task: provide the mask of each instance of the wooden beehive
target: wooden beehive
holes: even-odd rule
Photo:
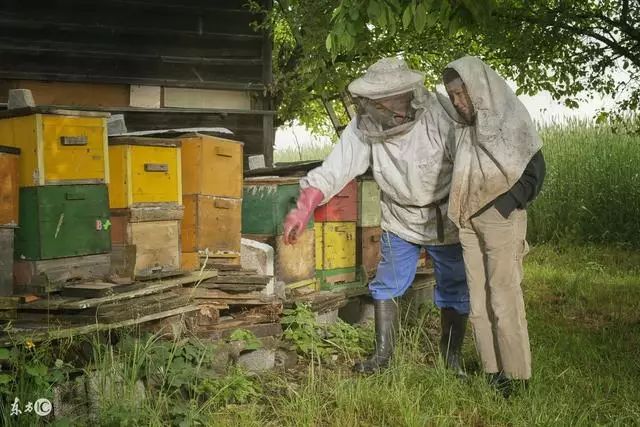
[[[14,288],[17,293],[32,292],[41,295],[60,290],[64,285],[70,282],[98,280],[105,280],[110,274],[110,254],[96,254],[83,256],[41,260],[15,260],[13,271],[15,280]]]
[[[316,250],[315,243],[315,236],[313,230],[307,230],[299,235],[295,244],[285,246],[282,235],[277,236],[269,235],[243,235],[245,238],[265,243],[273,247],[275,255],[274,264],[275,280],[290,284],[311,280],[315,278],[315,254]]]
[[[374,180],[370,179],[364,179],[358,182],[358,214],[357,225],[360,227],[376,227],[380,226],[381,220],[381,212],[380,201],[381,195],[380,188]]]
[[[204,195],[183,195],[184,217],[182,224],[182,251],[186,254],[185,267],[193,269],[198,267],[194,260],[201,254],[205,253],[209,263],[223,265],[240,266],[241,230],[242,199],[217,197]]]
[[[242,209],[242,234],[251,234],[278,235],[283,234],[283,223],[288,212],[295,207],[300,190],[299,183],[299,178],[278,178],[269,177],[265,178],[253,178],[245,179],[244,186]],[[313,221],[309,221],[308,228],[313,228]]]
[[[362,266],[367,274],[368,278],[374,276],[381,258],[381,246],[382,229],[379,227],[358,227],[356,234],[357,246],[356,261],[357,265]]]
[[[314,215],[315,222],[335,222],[356,221],[358,217],[358,185],[356,181],[351,181],[336,195],[330,199],[328,203],[316,209]]]
[[[14,255],[13,251],[14,247],[14,227],[6,227],[0,226],[0,296],[8,296],[13,294],[13,263]]]
[[[180,272],[181,266],[180,224],[183,216],[183,210],[181,206],[146,206],[123,209],[112,209],[111,214],[112,227],[111,234],[113,243],[112,264],[112,269],[115,274],[126,277],[134,277],[143,278],[162,273]]]
[[[28,260],[38,260],[106,253],[111,250],[111,241],[109,229],[111,225],[108,204],[107,186],[102,184],[91,185],[66,185],[25,187],[20,189],[19,202],[20,209],[19,218],[19,227],[16,231],[15,244],[15,259]]]
[[[19,187],[18,183],[19,179],[19,159],[20,149],[14,147],[0,146],[0,226],[5,225],[17,225],[18,221],[19,203]]]
[[[345,268],[352,268],[356,266],[356,226],[355,222],[324,222],[315,224],[316,267],[316,270],[329,270]]]
[[[20,187],[54,185],[96,183],[108,183],[109,177],[106,118],[109,114],[59,110],[43,107],[37,107],[4,111],[0,113],[0,139],[3,145],[20,148],[21,152],[19,164]]]
[[[199,134],[190,134],[181,137],[182,149],[182,161],[184,165],[182,169],[182,195],[206,195],[231,198],[242,198],[243,160],[243,143],[229,139]]]
[[[133,137],[115,137],[109,139],[109,156],[110,170],[109,199],[111,208],[124,208],[149,204],[158,204],[163,203],[180,205],[182,201],[182,182],[180,140],[172,139]]]

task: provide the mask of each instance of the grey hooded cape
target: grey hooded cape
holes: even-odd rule
[[[511,189],[521,176],[530,160],[542,148],[542,142],[527,110],[503,78],[477,57],[466,56],[450,63],[447,67],[455,70],[461,77],[466,86],[477,115],[473,126],[458,126],[456,130],[456,145],[451,186],[449,197],[448,216],[459,228],[464,227],[472,216],[499,196]]]

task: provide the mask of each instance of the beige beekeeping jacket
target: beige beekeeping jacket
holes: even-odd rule
[[[444,242],[438,242],[435,208],[425,206],[447,198],[449,191],[453,166],[453,149],[455,144],[452,120],[442,107],[442,103],[449,100],[439,101],[436,95],[421,88],[422,93],[414,121],[385,131],[363,130],[368,127],[357,119],[352,120],[343,133],[339,141],[320,167],[313,170],[301,181],[301,187],[317,187],[325,196],[324,203],[341,191],[346,184],[359,175],[364,174],[370,165],[375,179],[382,191],[381,206],[381,226],[383,230],[394,233],[409,242],[426,245],[458,243],[457,231],[454,224],[447,218],[446,203],[441,204],[444,221]]]
[[[464,227],[475,213],[509,190],[520,178],[533,155],[541,149],[542,143],[528,112],[504,79],[478,58],[467,56],[450,63],[447,67],[458,72],[466,86],[477,115],[474,126],[457,126],[454,169],[449,199],[448,216],[458,227]]]

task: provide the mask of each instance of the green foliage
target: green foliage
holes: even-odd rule
[[[248,330],[244,329],[237,329],[229,337],[230,341],[235,341],[242,342],[245,350],[256,350],[262,348],[262,344],[258,338],[256,337],[254,333]]]
[[[64,361],[66,354],[68,342],[64,342],[56,345],[50,342],[34,343],[29,339],[24,342],[18,343],[12,348],[0,348],[0,363],[2,367],[0,371],[0,419],[3,425],[33,425],[39,418],[34,412],[28,413],[24,411],[24,405],[28,402],[34,403],[37,399],[46,398],[53,402],[53,388],[68,380],[70,374],[74,369],[70,363]],[[19,417],[11,417],[11,406],[17,397],[20,408],[23,412]]]
[[[319,362],[328,362],[339,356],[347,360],[351,360],[355,357],[361,356],[371,349],[373,344],[373,336],[370,329],[352,326],[341,320],[329,325],[319,325],[313,312],[305,304],[297,304],[295,308],[285,310],[282,324],[286,326],[284,337],[291,342],[299,353],[306,357]]]
[[[609,113],[616,115],[635,110],[640,104],[640,55],[636,52],[640,39],[640,3],[631,1],[576,0],[559,2],[540,0],[462,0],[321,0],[312,2],[300,0],[276,0],[266,25],[274,35],[273,67],[275,80],[271,89],[278,109],[279,124],[290,124],[294,119],[319,134],[330,134],[331,128],[319,99],[340,93],[371,64],[382,57],[400,55],[406,58],[413,67],[426,73],[427,87],[440,81],[440,73],[447,63],[465,54],[480,56],[505,77],[517,81],[519,93],[534,94],[544,89],[573,109],[588,101],[595,93],[614,96],[618,102],[617,109]]]
[[[358,40],[370,38],[376,33],[375,29],[381,29],[383,37],[394,37],[399,31],[414,32],[421,35],[426,29],[437,27],[445,29],[449,35],[453,35],[457,32],[476,24],[487,22],[493,8],[493,0],[468,0],[457,2],[452,2],[445,0],[434,1],[416,0],[369,0],[365,1],[351,0],[342,0],[333,12],[331,24],[332,28],[326,39],[326,48],[336,55],[340,52],[353,50],[357,45]]]
[[[636,252],[603,246],[565,247],[541,246],[533,250],[525,265],[525,293],[533,359],[533,377],[527,390],[507,401],[499,397],[487,384],[479,368],[470,330],[465,341],[465,358],[471,379],[464,382],[439,367],[437,350],[427,347],[423,336],[403,335],[391,369],[372,376],[357,376],[344,369],[315,369],[295,385],[283,386],[281,392],[272,397],[260,420],[264,425],[272,423],[283,426],[313,425],[420,426],[428,425],[459,426],[503,426],[560,425],[564,426],[633,425],[640,415],[640,393],[637,384],[640,379],[637,352],[640,341],[638,267],[640,260]],[[602,267],[601,271],[583,271],[585,261],[593,261]]]
[[[357,30],[352,42],[353,48],[348,51],[327,50],[328,37],[332,29],[332,16],[341,3],[337,0],[306,1],[302,0],[276,0],[263,26],[272,32],[274,38],[273,57],[273,84],[270,89],[278,110],[278,125],[296,122],[305,125],[316,134],[335,135],[320,100],[340,94],[355,77],[362,74],[367,67],[382,57],[401,54],[416,68],[426,72],[428,86],[439,81],[441,68],[451,60],[466,53],[480,53],[481,49],[475,38],[461,31],[452,34],[436,19],[432,27],[420,34],[412,30],[400,30],[401,24],[395,34],[390,35],[386,28],[377,26],[358,28],[355,22],[368,16],[366,10],[357,16],[354,22],[347,24],[347,32]],[[353,6],[370,2],[352,2]],[[260,8],[254,2],[250,2],[256,10]],[[382,1],[378,0],[374,3],[384,6]],[[389,20],[389,12],[384,13]]]
[[[236,367],[223,377],[213,378],[206,378],[199,382],[195,389],[198,396],[208,398],[214,406],[221,407],[231,404],[244,404],[252,400],[260,397],[261,391],[259,384],[251,379],[240,369]]]
[[[260,385],[238,368],[232,368],[222,373],[217,353],[222,350],[212,343],[191,338],[178,340],[164,340],[155,335],[146,334],[141,336],[127,335],[116,346],[94,343],[96,365],[86,375],[95,375],[99,381],[97,389],[101,404],[99,417],[108,425],[137,425],[148,424],[185,426],[196,425],[210,425],[212,414],[230,404],[241,404],[258,397],[260,392]],[[257,338],[247,331],[234,332],[234,337],[256,347]]]

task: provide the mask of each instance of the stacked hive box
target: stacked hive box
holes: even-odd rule
[[[358,280],[358,272],[356,266],[356,227],[358,215],[358,187],[356,181],[352,181],[326,204],[316,209],[314,217],[315,221],[316,267],[316,275],[322,287],[329,288],[338,283],[352,283]]]
[[[369,278],[374,276],[380,259],[380,243],[382,235],[382,231],[380,227],[381,216],[380,199],[380,190],[376,182],[372,179],[362,178],[358,183],[358,206],[357,239],[357,264],[363,268]]]
[[[108,273],[110,248],[108,199],[107,194],[108,170],[106,114],[68,111],[37,107],[6,111],[0,114],[0,144],[20,148],[21,152],[19,163],[19,227],[16,231],[14,275],[16,286],[28,286],[34,291],[49,291],[67,280],[99,277]]]
[[[242,232],[244,237],[271,245],[275,249],[274,271],[276,280],[283,282],[291,287],[298,285],[315,284],[315,237],[312,229],[313,221],[309,223],[307,230],[300,234],[295,245],[285,245],[283,241],[283,221],[289,210],[295,207],[299,191],[299,178],[283,178],[267,177],[265,178],[247,178],[244,182],[242,225]]]
[[[170,139],[135,137],[114,137],[109,140],[110,173],[109,198],[111,213],[111,233],[113,245],[112,260],[112,272],[118,276],[143,278],[155,275],[175,272],[180,270],[180,221],[182,217],[181,154],[179,141]]]
[[[0,296],[10,296],[13,292],[13,266],[14,230],[18,223],[18,163],[20,150],[12,147],[0,146]]]
[[[205,261],[216,268],[240,269],[242,191],[243,159],[243,144],[237,141],[200,134],[190,134],[181,137],[183,166],[182,170],[184,217],[182,224],[182,265],[184,270],[195,270]]]

